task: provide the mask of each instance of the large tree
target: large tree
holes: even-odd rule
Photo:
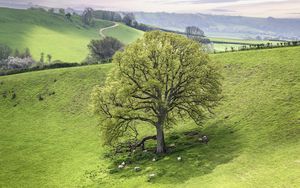
[[[93,104],[95,112],[101,116],[102,130],[104,134],[106,143],[111,144],[115,142],[122,136],[131,131],[135,132],[141,123],[145,123],[155,127],[156,131],[157,148],[156,153],[166,153],[166,146],[164,136],[164,130],[177,123],[179,119],[191,118],[200,126],[204,119],[218,103],[221,91],[218,74],[210,64],[210,58],[201,50],[201,46],[196,42],[179,35],[157,31],[153,31],[145,34],[143,38],[130,45],[122,52],[116,54],[113,61],[114,67],[111,73],[108,77],[104,86],[95,87],[93,94]]]

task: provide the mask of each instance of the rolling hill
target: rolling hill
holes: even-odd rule
[[[113,64],[50,70],[0,77],[0,126],[1,130],[0,135],[0,187],[173,187],[230,187],[299,187],[300,161],[300,101],[300,60],[299,47],[218,54],[210,56],[219,67],[224,78],[223,82],[224,98],[222,103],[216,110],[216,116],[211,119],[201,128],[197,127],[192,123],[185,123],[186,126],[174,128],[179,132],[190,130],[199,130],[210,137],[209,145],[198,144],[172,154],[154,163],[150,161],[130,165],[123,171],[113,174],[109,173],[110,161],[103,156],[107,148],[102,147],[99,133],[98,120],[89,111],[89,96],[94,85],[104,83],[105,76]],[[158,175],[152,183],[147,182],[148,173],[154,173]],[[137,173],[132,170],[137,165],[141,167],[143,171]],[[171,131],[167,134],[168,144],[172,143]],[[177,156],[182,156],[183,162],[176,161]]]
[[[41,53],[50,54],[53,56],[53,60],[60,60],[70,62],[80,62],[87,56],[88,52],[87,45],[91,39],[95,39],[100,38],[99,29],[111,26],[115,23],[109,21],[101,20],[96,20],[95,27],[89,27],[83,26],[78,16],[73,16],[70,21],[62,15],[50,13],[39,10],[21,10],[4,8],[0,8],[0,43],[8,45],[13,48],[17,48],[21,51],[28,47],[36,60],[39,60]],[[126,38],[123,37],[122,32],[124,31],[119,32],[118,29],[114,30],[111,36],[115,37],[125,43],[131,42],[142,35],[142,33],[128,27],[122,26],[123,30],[131,31],[126,34]],[[110,33],[108,29],[107,31],[108,35]]]
[[[259,18],[251,17],[233,16],[217,15],[201,14],[197,14],[163,13],[165,12],[155,13],[137,12],[133,14],[135,14],[137,21],[143,23],[156,26],[167,29],[178,30],[184,30],[188,26],[196,26],[202,29],[208,36],[229,37],[239,37],[243,38],[260,36],[269,37],[281,37],[290,38],[296,37],[300,38],[300,19],[281,19],[269,17],[270,18]]]

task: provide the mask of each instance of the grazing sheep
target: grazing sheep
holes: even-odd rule
[[[141,171],[141,168],[140,167],[136,167],[135,166],[134,171],[137,172]]]
[[[207,142],[209,141],[207,136],[203,136],[202,138],[202,142],[205,144],[209,143]]]
[[[155,177],[155,174],[150,174],[149,177],[153,177],[151,178]]]
[[[124,166],[127,164],[124,162],[124,161],[120,164]]]
[[[155,162],[156,162],[156,158],[153,158],[152,161]]]
[[[182,161],[182,157],[177,157],[178,162],[179,161]]]
[[[155,178],[156,175],[154,174],[150,174],[148,177],[148,181],[150,181]]]
[[[123,169],[124,167],[124,165],[119,165],[118,167],[119,169]]]

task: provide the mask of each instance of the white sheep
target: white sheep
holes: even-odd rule
[[[155,178],[156,175],[154,174],[150,174],[148,177],[148,182],[149,182],[154,178]]]
[[[134,169],[136,172],[141,171],[141,168],[139,167],[134,167]]]
[[[154,176],[155,178],[155,174],[150,174],[149,177],[153,178]]]

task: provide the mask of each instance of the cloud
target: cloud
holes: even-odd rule
[[[225,9],[211,9],[212,12],[216,12],[227,13],[232,13],[237,11]]]
[[[102,9],[118,11],[129,11],[164,12],[196,13],[211,13],[215,14],[238,15],[244,16],[265,17],[271,16],[274,17],[300,17],[299,14],[291,14],[300,11],[300,0],[108,0],[38,0],[0,0],[0,5],[5,6],[14,7],[27,4],[31,2],[35,4],[52,7],[61,7],[65,8],[69,7],[77,9],[83,9],[86,7],[91,7],[95,9]]]

